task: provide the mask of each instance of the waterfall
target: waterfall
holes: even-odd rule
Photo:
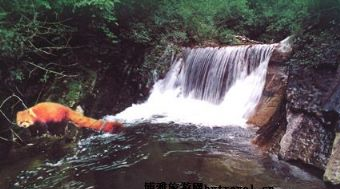
[[[114,118],[126,123],[146,122],[163,123],[172,122],[184,124],[191,124],[209,126],[214,126],[235,125],[244,126],[247,120],[254,110],[261,97],[265,82],[266,74],[269,61],[275,45],[245,45],[241,46],[196,48],[184,48],[181,57],[174,61],[170,69],[165,78],[156,82],[147,101],[141,104],[135,104],[113,117]]]

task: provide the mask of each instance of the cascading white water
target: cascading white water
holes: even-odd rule
[[[218,48],[187,48],[183,50],[183,56],[175,61],[164,79],[156,82],[147,101],[141,104],[135,104],[113,117],[125,123],[138,123],[143,122],[162,123],[173,122],[183,124],[191,124],[209,126],[220,126],[233,125],[244,126],[248,118],[254,110],[261,97],[264,85],[269,60],[274,49],[274,45],[249,45],[247,46],[238,46]]]

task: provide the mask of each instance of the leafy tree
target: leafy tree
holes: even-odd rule
[[[36,86],[35,98],[38,100],[42,94],[46,94],[45,99],[49,93],[55,91],[53,88],[58,88],[59,94],[62,90],[74,92],[73,88],[69,89],[63,83],[76,81],[79,84],[85,85],[90,82],[86,81],[92,78],[86,68],[90,66],[91,62],[78,61],[82,58],[85,50],[90,54],[98,54],[98,49],[94,43],[99,43],[97,39],[102,39],[107,43],[113,45],[117,44],[117,38],[113,30],[117,25],[117,21],[115,13],[115,7],[119,0],[60,0],[56,1],[48,0],[0,0],[0,76],[3,83],[0,85],[18,93],[22,93],[31,86]],[[97,69],[105,69],[105,65],[97,66],[91,66]],[[93,61],[92,64],[96,64],[101,61]],[[6,94],[0,94],[0,96],[6,96]],[[54,95],[58,98],[62,95]],[[57,87],[57,85],[64,86],[66,87]]]

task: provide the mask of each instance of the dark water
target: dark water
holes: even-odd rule
[[[297,168],[264,153],[250,142],[254,134],[253,130],[235,127],[198,128],[194,126],[166,125],[151,125],[145,124],[128,128],[120,134],[112,135],[95,135],[80,141],[73,154],[70,154],[56,162],[48,161],[39,166],[29,170],[22,171],[13,181],[10,188],[33,188],[37,189],[56,188],[85,189],[97,188],[102,189],[144,189],[146,183],[152,182],[156,183],[165,182],[165,184],[187,182],[187,184],[200,183],[210,186],[223,186],[227,187],[240,186],[259,188],[271,186],[277,189],[299,189],[303,188],[314,189],[321,189],[326,188],[321,180]]]

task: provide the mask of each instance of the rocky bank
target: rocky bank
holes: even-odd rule
[[[340,70],[339,66],[340,60],[340,26],[334,24],[323,30],[312,29],[296,38],[292,57],[284,63],[271,62],[267,76],[267,80],[263,96],[257,112],[248,122],[260,127],[257,137],[254,142],[277,154],[283,160],[305,164],[319,169],[325,171],[324,180],[335,185],[340,184],[339,169],[340,171],[340,147],[334,139],[340,127]]]

